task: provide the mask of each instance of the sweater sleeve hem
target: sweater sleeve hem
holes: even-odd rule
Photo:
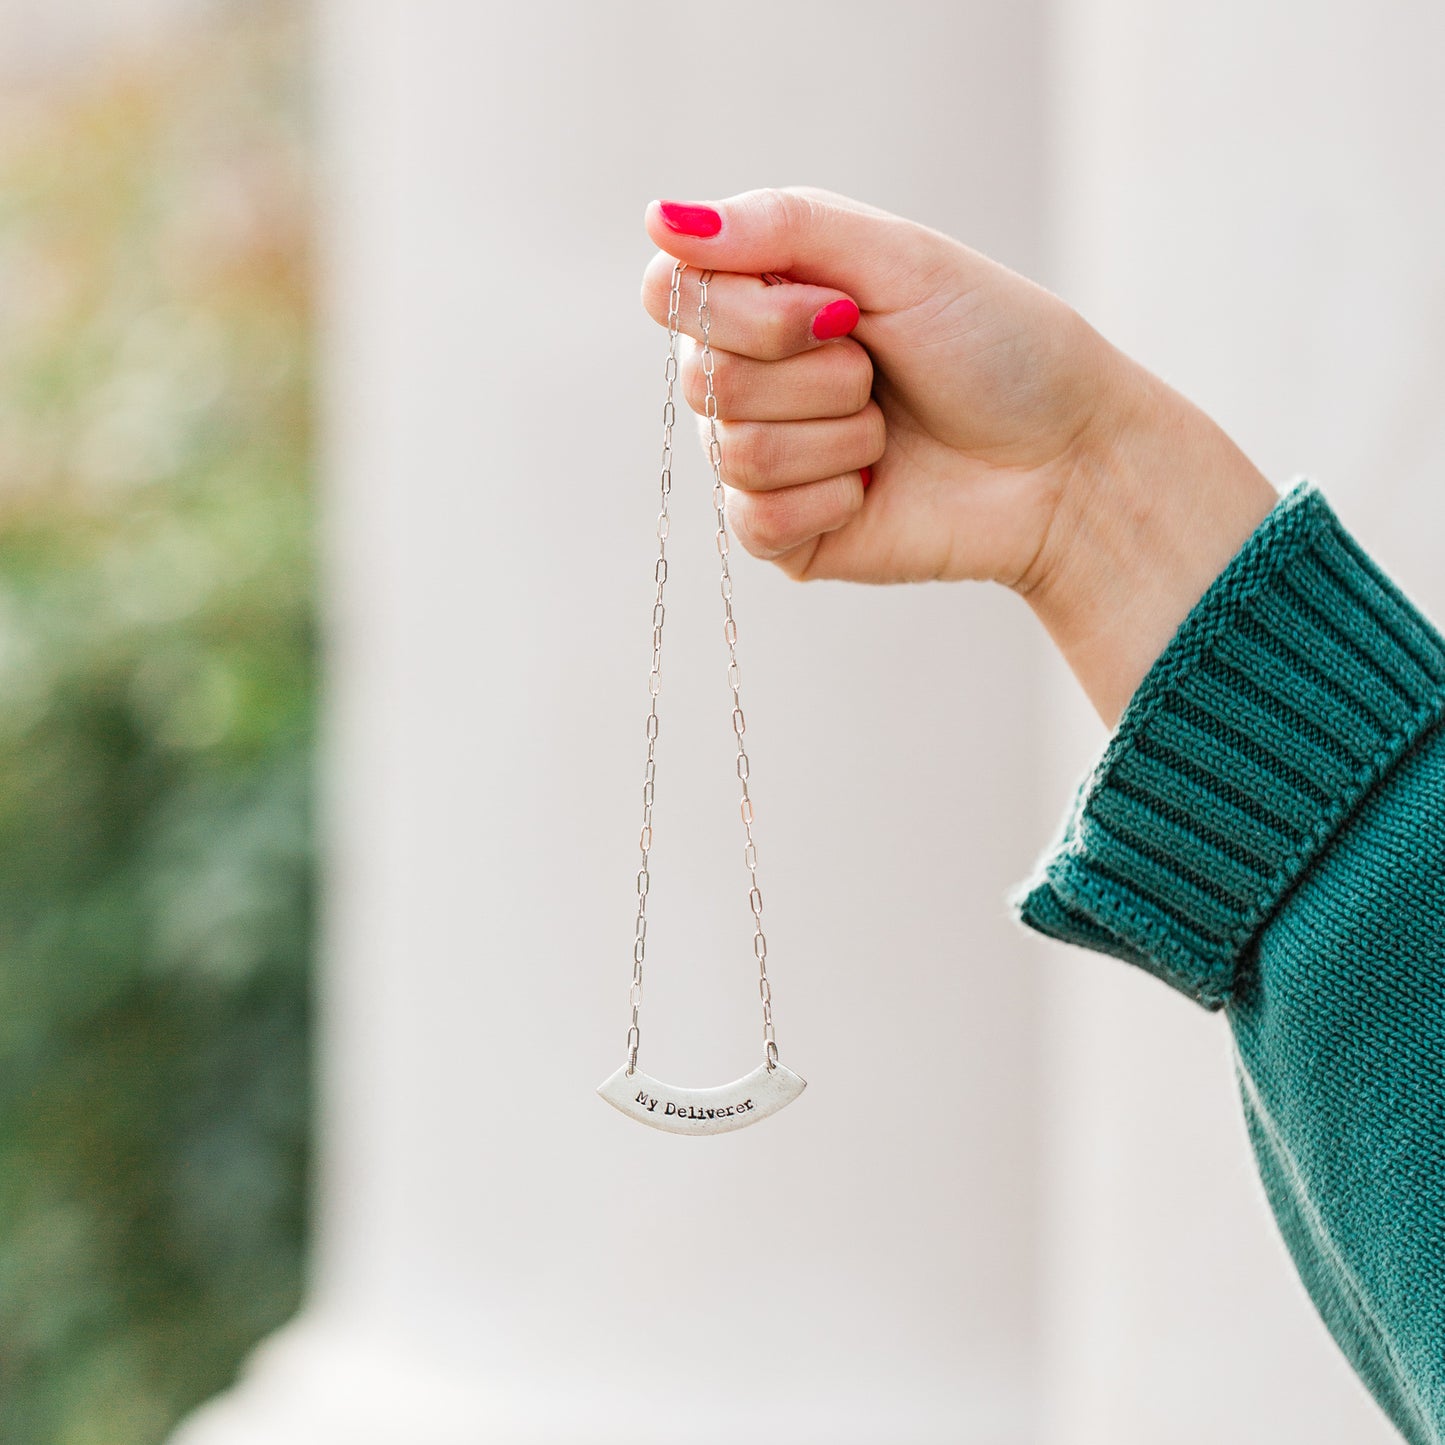
[[[1256,934],[1362,798],[1423,733],[1445,716],[1445,640],[1354,542],[1312,482],[1302,478],[1284,495],[1191,612],[1137,689],[1106,748],[1079,788],[1059,837],[1009,900],[1019,921],[1043,934],[1135,962],[1207,1008],[1222,1008],[1230,1000],[1240,959]]]

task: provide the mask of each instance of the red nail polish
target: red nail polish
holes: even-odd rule
[[[708,207],[667,201],[661,201],[659,205],[661,215],[666,225],[675,232],[685,236],[705,238],[716,236],[721,229],[722,219],[718,212]]]
[[[859,320],[859,307],[850,299],[842,298],[825,305],[813,318],[811,330],[815,339],[824,340],[845,336],[852,332]]]
[[[872,479],[872,466],[865,466],[859,470],[863,488],[866,490]]]

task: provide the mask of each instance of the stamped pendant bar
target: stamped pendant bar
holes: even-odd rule
[[[709,1088],[686,1088],[664,1083],[635,1069],[629,1074],[625,1064],[599,1086],[597,1093],[628,1117],[662,1131],[685,1135],[713,1135],[743,1128],[781,1110],[798,1097],[806,1086],[805,1080],[783,1066],[760,1064],[753,1072],[731,1083]]]

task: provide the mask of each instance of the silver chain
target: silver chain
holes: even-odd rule
[[[741,785],[740,811],[745,831],[744,859],[750,878],[749,903],[754,922],[753,949],[759,968],[759,991],[763,1016],[764,1058],[769,1071],[779,1064],[772,1014],[772,994],[767,972],[767,945],[761,918],[762,900],[757,878],[757,850],[753,835],[754,812],[749,790],[750,765],[744,742],[746,722],[740,703],[740,676],[736,653],[737,630],[732,609],[732,585],[714,382],[715,359],[709,340],[711,321],[709,286],[713,272],[700,274],[698,316],[701,344],[701,362],[706,388],[703,415],[708,427],[708,455],[714,478],[712,498],[717,524],[715,540],[721,566],[721,592],[724,604],[724,637],[728,650],[727,682],[733,698],[732,724],[737,743],[736,772]],[[663,595],[668,571],[666,545],[670,529],[668,505],[672,485],[673,433],[676,416],[674,389],[678,374],[681,280],[685,265],[679,261],[673,268],[668,313],[668,354],[665,369],[666,393],[663,415],[663,445],[660,476],[661,504],[657,520],[659,552],[654,571],[656,589],[653,608],[652,659],[649,679],[650,707],[646,722],[647,756],[643,794],[643,820],[639,839],[642,861],[637,877],[638,904],[630,995],[631,1021],[627,1036],[628,1073],[635,1071],[640,1044],[640,1015],[647,920],[646,905],[650,884],[649,855],[651,849],[662,631],[665,618]]]

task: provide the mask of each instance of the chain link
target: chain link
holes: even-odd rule
[[[646,904],[650,886],[649,857],[653,836],[652,821],[655,787],[662,634],[665,619],[664,588],[667,575],[666,545],[670,529],[668,505],[672,484],[673,433],[676,417],[674,393],[678,370],[678,347],[682,264],[678,263],[673,269],[668,314],[668,353],[665,368],[666,395],[663,411],[663,444],[660,471],[660,508],[655,526],[660,548],[654,570],[656,588],[652,613],[652,651],[649,681],[650,707],[646,722],[647,752],[643,790],[643,819],[639,837],[641,864],[636,879],[638,903],[633,952],[633,968],[630,995],[631,1020],[627,1036],[627,1073],[635,1071],[640,1044],[640,1019],[647,924]]]
[[[733,589],[729,566],[729,545],[725,509],[725,490],[721,475],[721,447],[717,429],[717,402],[714,385],[715,359],[709,341],[711,322],[709,287],[713,272],[707,271],[700,274],[698,316],[701,344],[701,361],[705,384],[704,416],[708,427],[708,456],[713,474],[713,505],[716,515],[716,545],[720,560],[724,621],[723,636],[728,649],[727,681],[732,694],[732,724],[737,743],[736,773],[741,785],[740,810],[745,832],[744,856],[750,879],[749,903],[754,923],[753,948],[759,968],[759,993],[762,1010],[765,1059],[770,1070],[779,1063],[772,1013],[772,994],[767,972],[767,944],[762,924],[762,899],[757,880],[757,850],[753,835],[753,806],[749,789],[750,765],[744,742],[745,720],[740,701],[740,676],[736,653],[737,631],[732,604]]]
[[[713,272],[700,274],[698,314],[705,393],[703,415],[708,427],[708,459],[713,475],[712,500],[717,522],[715,538],[721,569],[721,593],[724,605],[724,638],[728,651],[727,682],[732,695],[732,724],[737,744],[736,773],[741,785],[740,810],[745,832],[744,860],[750,877],[749,904],[754,923],[753,946],[759,969],[759,992],[763,1017],[764,1058],[770,1071],[778,1066],[779,1058],[772,1016],[772,994],[767,972],[767,944],[762,924],[762,898],[757,879],[757,850],[753,834],[754,811],[749,789],[750,765],[744,742],[746,724],[740,701],[740,675],[736,653],[737,629],[732,610],[732,585],[714,382],[715,358],[710,344],[711,314],[708,291]],[[641,866],[636,878],[638,902],[630,996],[631,1022],[627,1037],[627,1073],[635,1071],[640,1045],[640,1015],[647,920],[646,906],[650,883],[649,856],[651,850],[662,632],[665,615],[663,597],[668,568],[666,546],[670,528],[668,505],[672,485],[673,433],[676,416],[674,394],[678,371],[682,262],[673,268],[668,313],[668,353],[665,369],[666,393],[663,415],[663,446],[660,476],[661,504],[657,522],[659,551],[654,570],[656,589],[653,608],[652,659],[649,679],[650,707],[646,722],[647,756],[643,794],[643,820],[640,834]]]

